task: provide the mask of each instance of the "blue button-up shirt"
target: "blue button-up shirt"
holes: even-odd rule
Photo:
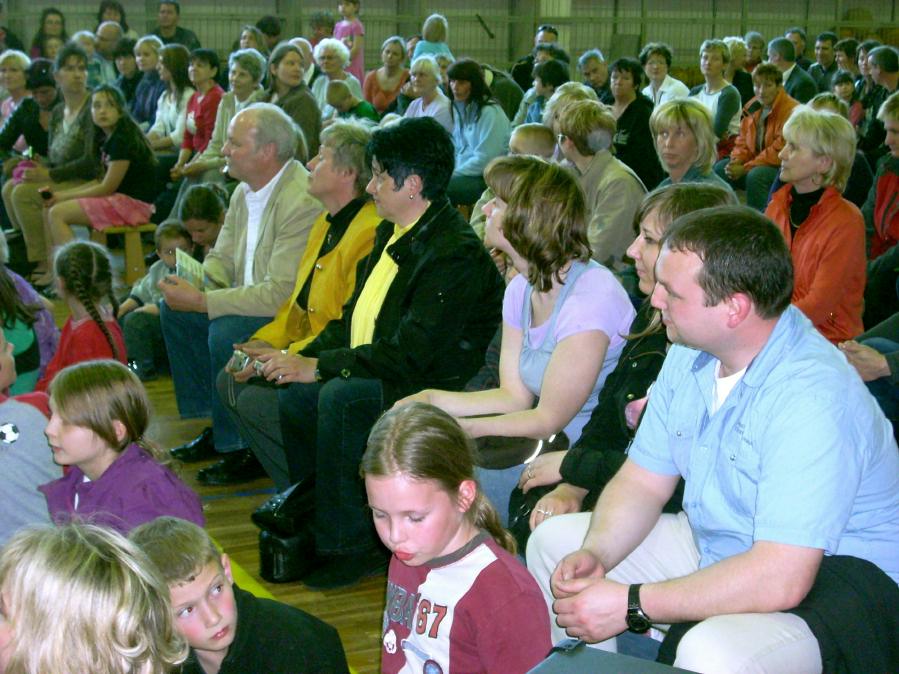
[[[769,339],[716,413],[712,407],[717,361],[712,355],[679,345],[670,348],[628,456],[640,466],[657,474],[682,475],[686,481],[684,504],[701,557],[701,568],[747,550],[758,540],[823,549],[826,554],[852,555],[873,562],[899,583],[899,455],[891,427],[859,377],[840,352],[825,340],[800,311],[791,306],[779,319]]]

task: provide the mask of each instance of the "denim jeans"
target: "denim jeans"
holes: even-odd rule
[[[211,321],[205,313],[174,311],[162,301],[160,316],[173,379],[178,410],[182,418],[191,418],[211,416],[216,450],[222,453],[232,452],[246,447],[214,388],[215,377],[228,361],[233,353],[233,344],[246,341],[254,332],[271,321],[271,317],[222,316]]]
[[[231,374],[222,369],[217,376],[216,385],[219,397],[237,428],[241,437],[248,441],[250,448],[276,486],[278,492],[286,490],[291,484],[284,444],[281,433],[278,399],[278,391],[281,387],[258,377],[252,379],[245,383],[237,383]]]
[[[481,467],[476,467],[475,474],[483,493],[493,505],[497,511],[502,525],[508,528],[509,514],[509,505],[511,493],[518,483],[523,470],[526,468],[525,464],[519,464],[508,468],[500,469],[489,469]]]
[[[364,484],[359,475],[360,462],[370,430],[384,409],[383,388],[381,380],[357,378],[336,378],[324,383],[292,384],[278,391],[282,437],[287,455],[291,483],[296,482],[314,473],[316,482],[316,507],[314,527],[317,552],[324,555],[349,554],[376,547],[378,539],[368,510]]]
[[[768,201],[770,189],[779,173],[779,167],[767,166],[758,166],[751,169],[742,177],[735,181],[730,180],[725,173],[725,168],[729,163],[731,159],[721,159],[713,166],[716,174],[735,188],[746,189],[746,204],[751,207],[761,212],[765,211]]]
[[[129,359],[135,361],[143,373],[164,372],[168,369],[167,355],[161,327],[161,320],[159,315],[140,311],[131,311],[119,321],[123,332],[126,349]]]

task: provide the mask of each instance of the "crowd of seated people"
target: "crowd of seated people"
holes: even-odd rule
[[[50,631],[41,647],[29,640],[46,606],[25,564],[72,597],[58,616],[88,641],[140,639],[103,671],[184,672],[347,670],[335,630],[304,612],[255,598],[235,585],[230,562],[207,537],[199,497],[179,476],[199,461],[198,484],[227,487],[265,478],[276,494],[248,516],[262,531],[259,545],[281,545],[288,562],[279,579],[330,593],[387,572],[381,671],[529,671],[566,635],[695,671],[893,671],[899,646],[899,449],[899,49],[791,25],[778,34],[708,37],[684,58],[658,39],[607,61],[600,46],[569,54],[552,24],[539,25],[532,50],[508,70],[467,57],[442,13],[425,18],[420,36],[389,35],[366,72],[364,13],[359,0],[314,15],[307,36],[290,36],[277,16],[242,25],[225,60],[183,25],[178,1],[159,1],[156,29],[140,36],[116,0],[103,0],[89,30],[77,30],[57,7],[44,9],[30,47],[0,28],[0,150],[4,236],[0,250],[0,433],[0,573],[0,672],[77,671],[86,648],[65,647],[65,630]],[[151,421],[144,383],[170,371],[179,416],[211,420],[199,436],[171,450],[144,437]],[[107,245],[78,239],[79,227],[100,235],[152,224],[156,263],[130,288],[116,278]],[[110,638],[99,596],[129,584],[142,588],[120,615],[130,623]],[[121,577],[79,577],[99,557]],[[53,299],[67,312],[61,333],[52,320]],[[196,626],[194,610],[216,625]]]

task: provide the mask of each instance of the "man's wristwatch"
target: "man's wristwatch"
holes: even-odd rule
[[[628,595],[628,606],[626,618],[626,623],[629,631],[640,634],[647,632],[650,628],[652,623],[648,616],[644,613],[641,607],[639,593],[641,584],[633,584],[629,586]]]

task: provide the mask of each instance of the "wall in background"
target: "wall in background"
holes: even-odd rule
[[[442,3],[429,0],[363,0],[362,20],[366,28],[366,67],[378,66],[380,46],[385,38],[397,34],[407,36],[420,31],[421,22],[432,12],[442,12],[450,22],[450,46],[456,56],[466,56],[505,67],[531,48],[535,26],[546,21],[559,27],[561,44],[575,57],[588,48],[599,47],[610,58],[632,54],[647,41],[665,41],[674,48],[676,66],[696,66],[698,46],[705,38],[744,34],[746,30],[758,30],[769,39],[790,25],[801,25],[812,35],[827,29],[858,37],[875,36],[890,44],[899,45],[899,19],[895,0],[799,0],[785,4],[783,0],[679,0],[676,4],[668,0],[540,0],[448,0]],[[337,17],[337,3],[288,0],[255,0],[250,7],[239,0],[182,0],[182,25],[196,31],[203,45],[215,48],[225,56],[239,35],[240,27],[270,13],[282,18],[286,36],[306,34],[311,12],[328,9]],[[27,44],[31,42],[42,8],[51,5],[23,0],[7,0],[7,23]],[[95,26],[98,2],[66,2],[55,4],[65,13],[68,33]],[[129,24],[141,34],[155,26],[156,0],[138,2],[123,1]],[[807,55],[813,59],[813,37]]]

